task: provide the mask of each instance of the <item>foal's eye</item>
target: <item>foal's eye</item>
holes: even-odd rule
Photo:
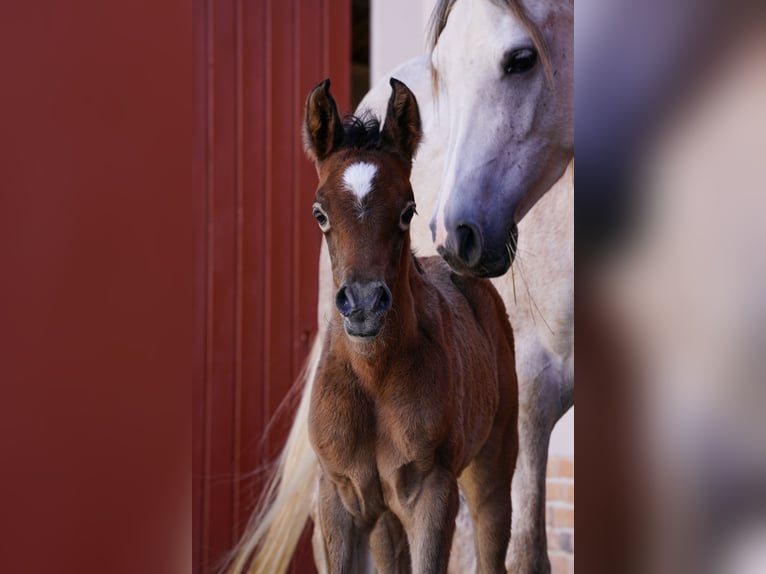
[[[325,232],[329,230],[329,221],[325,212],[324,212],[319,204],[315,203],[313,207],[313,215],[317,221],[321,230]]]
[[[532,48],[521,48],[508,53],[504,60],[503,67],[505,74],[519,74],[527,71],[533,68],[537,60],[537,52]]]
[[[411,201],[405,208],[402,212],[400,217],[400,221],[399,225],[401,229],[406,230],[409,226],[414,215],[417,213],[415,204]]]

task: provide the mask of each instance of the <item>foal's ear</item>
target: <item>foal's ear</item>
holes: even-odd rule
[[[407,159],[411,160],[420,142],[422,134],[418,104],[414,95],[404,83],[392,77],[390,81],[392,92],[388,104],[387,112],[382,132],[382,136],[385,142],[401,152]]]
[[[341,145],[343,138],[343,126],[337,110],[336,102],[330,93],[330,79],[325,79],[310,92],[306,101],[305,120],[303,128],[304,145],[308,156],[316,162],[323,161],[334,150]]]

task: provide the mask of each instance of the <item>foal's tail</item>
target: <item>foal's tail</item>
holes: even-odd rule
[[[270,479],[258,506],[233,554],[227,574],[283,574],[287,569],[309,516],[317,473],[317,461],[308,439],[308,415],[311,392],[315,377],[322,344],[321,329],[315,340],[301,377],[304,383],[301,401],[284,449],[280,455],[275,473]]]

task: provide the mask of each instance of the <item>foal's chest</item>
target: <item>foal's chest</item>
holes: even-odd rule
[[[388,494],[401,488],[431,467],[437,450],[448,442],[449,426],[445,422],[444,401],[433,395],[424,381],[399,381],[397,387],[381,385],[384,389],[374,393],[357,379],[349,377],[346,369],[336,369],[331,362],[320,367],[313,392],[309,423],[310,439],[324,470],[348,497],[382,501]],[[362,507],[354,503],[345,506]]]
[[[310,435],[318,456],[328,464],[344,467],[368,464],[406,462],[427,457],[436,448],[447,433],[447,426],[434,403],[437,399],[416,395],[396,393],[382,397],[371,397],[355,382],[339,383],[332,381],[318,380],[310,416]]]

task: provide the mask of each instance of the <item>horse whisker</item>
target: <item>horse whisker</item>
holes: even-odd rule
[[[520,272],[520,276],[524,285],[530,304],[530,315],[532,318],[534,324],[536,324],[535,315],[539,315],[547,329],[555,336],[556,333],[545,318],[542,312],[531,293],[528,282],[526,279],[523,268],[522,259],[519,254],[521,254],[517,249],[516,253],[516,257],[511,268],[518,266]],[[514,293],[514,303],[516,299],[515,284],[515,275],[512,274],[512,278]],[[513,242],[516,243],[515,239]]]
[[[517,300],[515,282],[515,270],[513,265],[511,265],[511,276],[512,280],[513,296],[514,304],[517,304]],[[511,250],[511,246],[507,244],[507,248],[509,253],[509,257],[513,259],[513,253]]]

